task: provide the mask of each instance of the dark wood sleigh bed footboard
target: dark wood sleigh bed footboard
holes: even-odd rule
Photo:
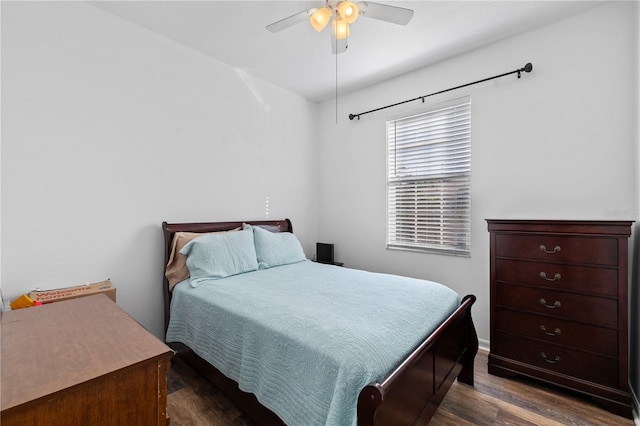
[[[464,297],[460,306],[404,360],[381,382],[368,384],[359,394],[357,407],[358,425],[402,425],[427,424],[456,378],[465,383],[473,386],[474,360],[478,347],[478,341],[471,315],[471,308],[476,299],[472,294]],[[260,404],[255,396],[240,390],[236,382],[228,378],[185,346],[173,348],[197,370],[224,392],[234,404],[260,425],[283,425],[276,414]],[[233,229],[245,223],[260,226],[275,232],[292,232],[291,222],[287,219],[278,221],[247,221],[230,222],[162,224],[165,242],[165,266],[168,261],[173,238],[176,232],[213,232]],[[168,281],[163,275],[165,306],[165,330],[169,321],[171,297]]]
[[[360,392],[358,400],[358,425],[416,425],[428,423],[456,378],[465,384],[473,385],[474,369],[474,361],[478,348],[478,340],[471,317],[471,307],[477,298],[473,294],[464,297],[460,307],[427,338],[422,344],[387,377],[379,383],[369,384]]]

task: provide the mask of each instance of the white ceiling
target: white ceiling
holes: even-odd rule
[[[331,54],[329,28],[317,34],[306,21],[275,34],[264,29],[266,25],[312,7],[322,6],[324,1],[276,1],[270,0],[234,1],[108,1],[90,2],[96,7],[143,27],[243,71],[287,89],[313,101],[319,102],[334,97],[337,89],[340,95],[477,48],[598,5],[602,1],[457,1],[411,1],[377,0],[379,2],[412,9],[416,12],[407,27],[362,17],[352,24],[348,51],[338,55]]]

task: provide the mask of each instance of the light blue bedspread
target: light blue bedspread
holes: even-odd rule
[[[357,397],[361,389],[369,383],[381,380],[460,305],[460,298],[454,291],[440,284],[427,281],[362,271],[304,261],[299,263],[246,273],[208,282],[196,288],[190,286],[188,280],[177,285],[173,292],[170,321],[166,338],[167,342],[182,342],[229,377],[238,382],[241,389],[255,394],[261,403],[272,410],[288,425],[356,425]]]

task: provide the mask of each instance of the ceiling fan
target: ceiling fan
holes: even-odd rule
[[[325,5],[319,8],[311,8],[278,21],[266,26],[267,30],[274,33],[278,32],[308,19],[311,25],[319,33],[331,22],[331,27],[332,53],[337,54],[347,50],[347,39],[350,35],[349,25],[354,23],[359,16],[380,20],[400,25],[407,25],[413,16],[414,11],[410,9],[366,1],[355,3],[347,0],[343,1],[335,0],[325,0]]]

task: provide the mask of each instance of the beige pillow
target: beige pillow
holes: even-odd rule
[[[176,284],[190,277],[190,274],[186,264],[187,257],[179,252],[186,244],[195,238],[206,234],[207,233],[185,232],[176,232],[173,239],[169,259],[166,266],[165,275],[169,284],[169,291],[171,291]],[[236,228],[229,231],[220,231],[225,232],[238,231],[242,228]],[[219,232],[213,232],[209,234],[221,233]]]

